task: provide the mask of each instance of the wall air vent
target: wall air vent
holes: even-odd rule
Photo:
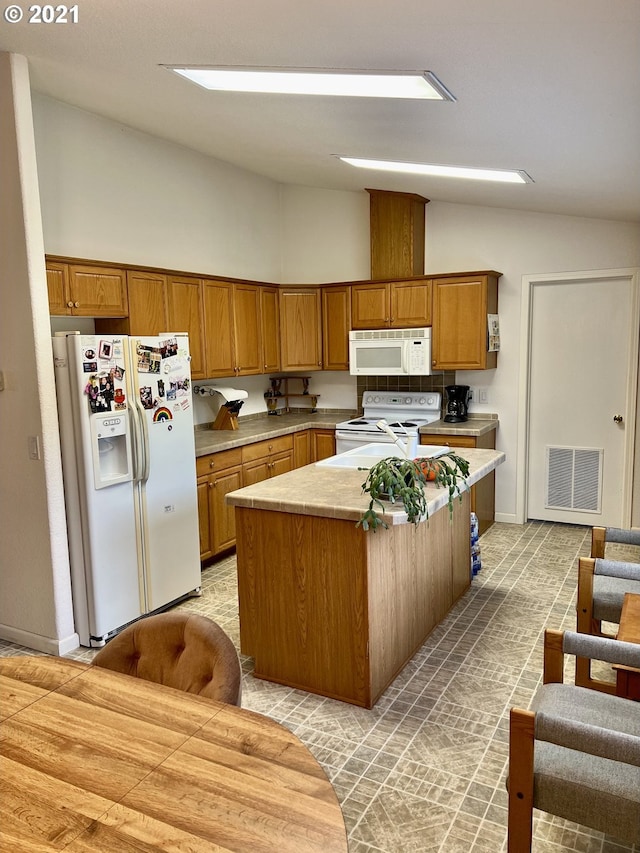
[[[586,448],[555,446],[546,446],[546,496],[545,507],[549,509],[557,509],[599,513],[601,506],[603,448]]]

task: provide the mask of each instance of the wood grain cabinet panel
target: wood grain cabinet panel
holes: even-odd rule
[[[95,316],[122,317],[127,316],[128,311],[125,270],[108,267],[77,265],[69,265],[69,286],[71,299],[73,303],[72,314],[76,316],[97,317]]]
[[[233,342],[234,319],[233,314],[233,284],[205,279],[203,283],[203,308],[205,339],[205,373],[208,378],[233,376],[235,372],[235,356]]]
[[[322,288],[322,331],[323,353],[323,369],[328,370],[349,370],[349,332],[351,328],[351,288],[347,286],[327,286]]]
[[[138,336],[156,336],[162,331],[170,330],[167,312],[167,280],[166,276],[149,272],[129,270],[127,274],[127,282],[129,302],[128,330],[126,334]]]
[[[250,375],[262,373],[263,356],[262,345],[262,327],[260,313],[261,300],[260,287],[252,284],[233,284],[234,341],[235,362],[234,369],[235,375]]]
[[[495,314],[498,310],[498,295],[497,286],[499,274],[490,273],[470,276],[450,277],[433,280],[433,309],[432,366],[439,370],[488,369],[497,367],[497,352],[488,352],[487,313]]]
[[[204,351],[204,330],[202,300],[202,280],[197,278],[169,276],[167,280],[167,323],[163,330],[178,332],[187,332],[189,336],[189,347],[191,359],[191,379],[201,379],[205,377]]]
[[[399,281],[390,283],[390,304],[391,326],[397,328],[411,328],[431,326],[432,320],[432,281],[419,280],[421,281]]]
[[[322,369],[321,288],[291,288],[287,287],[280,290],[281,348],[281,371],[310,371]]]
[[[263,441],[251,443],[242,447],[242,454],[244,485],[251,485],[294,469],[294,444],[292,435],[286,435]]]
[[[280,370],[280,326],[278,288],[262,286],[260,290],[261,298],[262,363],[262,372],[267,373],[275,372]]]
[[[235,545],[235,515],[232,507],[228,507],[225,501],[226,494],[243,486],[242,474],[241,453],[240,448],[196,458],[198,506],[200,542],[200,559],[204,561],[228,550]]]
[[[417,328],[432,325],[432,282],[427,279],[421,278],[409,280],[356,284],[352,285],[352,311],[351,324],[354,329],[394,328]]]
[[[494,522],[495,516],[495,470],[470,487],[470,510],[477,514],[479,526],[479,532],[481,536]],[[476,448],[495,449],[496,431],[492,430],[479,436],[446,435],[442,434],[433,435],[425,434],[421,435],[421,444],[438,445],[447,445],[452,448]]]
[[[50,314],[58,316],[116,317],[126,317],[128,313],[126,278],[125,270],[101,265],[68,264],[46,258],[46,267]]]
[[[315,462],[327,458],[336,454],[336,449],[335,430],[329,429],[311,429],[312,443],[312,461]]]
[[[294,469],[306,466],[313,461],[312,457],[311,434],[311,430],[303,430],[293,434],[293,461]]]
[[[46,266],[46,271],[50,314],[56,316],[69,314],[73,306],[70,300],[68,264],[47,261]]]

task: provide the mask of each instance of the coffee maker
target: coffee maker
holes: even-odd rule
[[[457,423],[467,421],[469,399],[470,401],[470,386],[464,385],[451,385],[445,387],[447,397],[446,412],[443,420],[448,423]]]

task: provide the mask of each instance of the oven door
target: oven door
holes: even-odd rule
[[[340,454],[367,444],[374,443],[387,443],[392,444],[391,438],[379,430],[375,434],[370,432],[368,433],[355,430],[336,430],[336,454]]]

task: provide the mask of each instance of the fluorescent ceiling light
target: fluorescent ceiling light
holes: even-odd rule
[[[532,178],[525,172],[521,170],[509,170],[476,168],[388,161],[345,157],[340,156],[339,159],[353,166],[383,171],[398,172],[439,177],[451,177],[512,183],[533,183]]]
[[[366,71],[342,71],[321,69],[180,67],[164,66],[180,75],[210,90],[242,92],[392,98],[429,99],[455,101],[454,97],[430,71],[403,72],[393,71],[370,72]]]

